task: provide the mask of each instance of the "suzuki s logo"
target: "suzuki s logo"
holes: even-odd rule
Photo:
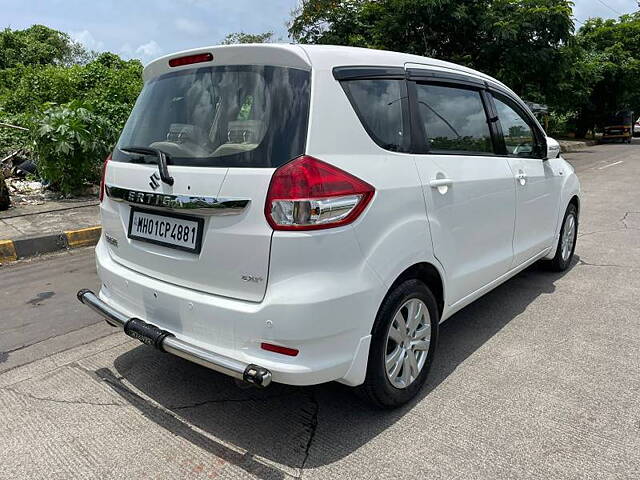
[[[154,172],[150,177],[150,181],[149,184],[152,189],[155,190],[160,186],[160,178],[158,174]]]

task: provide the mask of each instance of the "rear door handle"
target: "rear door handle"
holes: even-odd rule
[[[430,181],[429,184],[430,184],[431,188],[448,187],[452,185],[453,181],[451,179],[445,178],[441,178],[439,179],[435,179]]]

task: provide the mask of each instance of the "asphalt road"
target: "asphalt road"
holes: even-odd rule
[[[74,299],[79,287],[98,285],[90,249],[21,262],[0,270],[0,478],[285,478],[289,477],[320,478],[640,478],[640,169],[640,144],[606,145],[567,155],[580,175],[583,191],[580,231],[574,266],[561,276],[534,265],[451,318],[442,327],[438,356],[426,388],[415,403],[394,412],[373,411],[344,387],[334,383],[310,388],[297,388],[275,385],[266,390],[240,389],[232,380],[177,358],[153,350],[112,331]]]

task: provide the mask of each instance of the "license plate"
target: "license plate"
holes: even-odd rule
[[[128,234],[129,238],[200,254],[204,219],[168,213],[158,213],[146,210],[131,208]]]

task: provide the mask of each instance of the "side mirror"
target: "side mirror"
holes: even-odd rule
[[[561,148],[559,143],[554,139],[550,137],[546,137],[546,153],[543,160],[547,160],[557,158],[560,154]]]

